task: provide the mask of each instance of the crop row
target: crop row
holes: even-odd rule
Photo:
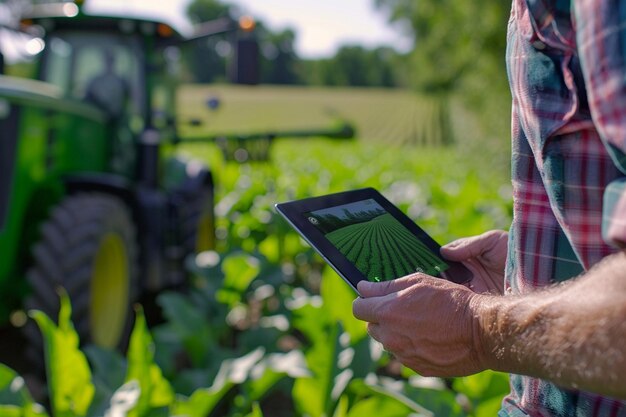
[[[434,255],[431,251],[410,232],[392,217],[388,217],[380,220],[384,223],[385,230],[393,231],[392,243],[397,243],[397,249],[400,254],[404,256],[403,258],[411,261],[415,265],[422,265],[425,273],[436,274],[437,270],[435,267],[441,265],[440,259]],[[409,267],[413,273],[415,271],[415,267]]]
[[[327,238],[352,262],[370,279],[379,278],[389,279],[403,276],[416,271],[418,265],[425,273],[434,274],[438,272],[437,266],[441,264],[440,260],[423,244],[390,215],[385,214],[369,222],[357,224],[345,227],[328,234]]]

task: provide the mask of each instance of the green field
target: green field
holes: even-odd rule
[[[406,91],[367,89],[319,89],[295,87],[246,87],[189,85],[185,87],[181,96],[179,121],[197,118],[204,120],[204,126],[186,126],[182,133],[191,135],[329,126],[335,120],[323,110],[332,106],[339,114],[348,115],[357,128],[357,139],[350,141],[336,141],[320,139],[283,139],[273,142],[267,162],[242,164],[225,161],[219,148],[211,144],[190,144],[183,147],[184,154],[208,161],[214,172],[218,194],[219,235],[222,249],[234,247],[260,251],[274,260],[288,261],[304,249],[296,235],[288,234],[285,242],[276,247],[276,230],[282,227],[279,220],[274,220],[273,203],[365,187],[377,188],[424,228],[439,242],[444,243],[458,237],[479,233],[493,227],[506,228],[510,221],[511,196],[508,133],[489,128],[510,117],[506,109],[483,122],[464,107],[460,100],[452,100],[450,130],[455,132],[454,146],[418,145],[408,143],[413,126],[432,126],[433,120],[426,112],[416,112],[398,125],[388,122],[412,105],[416,108],[431,106],[434,99]],[[210,112],[203,103],[210,95],[218,95],[224,104],[215,112]]]
[[[435,276],[446,269],[446,264],[439,259],[422,243],[393,217],[389,214],[383,214],[367,222],[350,225],[336,230],[326,235],[330,242],[336,247],[371,281],[381,281],[393,279],[417,272],[421,272]]]
[[[273,142],[268,160],[240,164],[225,159],[216,144],[185,144],[180,152],[208,163],[215,176],[218,249],[186,260],[193,277],[186,292],[168,292],[157,297],[163,313],[163,323],[147,331],[141,308],[126,359],[117,352],[81,346],[65,312],[58,328],[46,322],[45,340],[54,347],[48,358],[52,375],[49,391],[58,397],[51,415],[98,416],[117,400],[128,398],[131,415],[151,415],[314,417],[374,415],[384,417],[407,415],[462,417],[494,416],[509,385],[506,375],[491,372],[455,379],[423,378],[401,365],[368,337],[366,324],[353,318],[351,305],[356,295],[273,210],[274,203],[363,187],[375,187],[441,243],[495,228],[507,228],[511,220],[508,133],[494,128],[510,117],[504,108],[482,120],[454,97],[443,110],[439,100],[397,90],[198,86],[184,87],[178,119],[184,135],[202,136],[223,132],[247,132],[331,126],[339,116],[349,119],[359,132],[354,141],[285,139]],[[383,216],[373,221],[335,232],[361,233],[350,242],[360,243],[360,252],[386,249],[387,253],[414,252],[414,261],[420,252]],[[46,415],[35,405],[20,376],[0,365],[0,415]],[[394,266],[412,267],[390,257],[384,266],[367,265],[392,276]],[[219,95],[224,105],[212,113],[203,104],[210,95]],[[185,123],[193,118],[205,121],[200,127]],[[374,241],[381,242],[379,247],[362,245]]]
[[[200,156],[211,162],[215,171],[219,194],[218,206],[220,250],[226,252],[242,248],[249,253],[255,253],[279,271],[266,266],[255,280],[257,286],[275,281],[281,298],[302,291],[312,297],[321,296],[322,304],[318,307],[305,306],[292,316],[287,314],[293,328],[303,332],[311,342],[304,350],[307,360],[317,370],[313,379],[298,379],[289,395],[299,405],[293,415],[330,415],[341,407],[336,398],[324,395],[335,386],[334,378],[341,372],[336,366],[336,359],[342,350],[334,348],[336,322],[350,337],[350,347],[359,350],[366,337],[365,325],[352,317],[351,304],[355,294],[273,210],[273,203],[365,187],[375,187],[442,244],[457,238],[478,234],[493,228],[508,228],[511,218],[509,112],[506,104],[478,114],[459,97],[450,98],[449,125],[442,131],[454,134],[454,146],[440,146],[441,140],[433,140],[424,145],[411,141],[411,131],[438,124],[429,111],[416,111],[400,117],[407,109],[434,106],[437,100],[407,91],[364,89],[320,89],[277,87],[206,87],[188,86],[182,98],[196,117],[205,117],[205,127],[194,128],[201,132],[246,131],[328,126],[336,119],[326,111],[329,107],[355,124],[359,135],[352,141],[285,139],[273,143],[269,162],[241,164],[225,161],[215,146],[190,145],[186,149],[190,155]],[[487,372],[471,377],[453,379],[451,389],[415,389],[404,385],[402,394],[432,411],[433,415],[457,416],[492,416],[496,414],[503,395],[509,389],[506,375]],[[355,359],[348,368],[352,374],[350,386],[358,387],[367,372],[394,364],[383,355],[372,369],[368,361]],[[388,400],[353,388],[339,398],[361,399],[363,407],[393,407]],[[218,94],[224,103],[221,109],[209,114],[202,107],[203,100],[210,94]],[[349,415],[358,415],[361,406],[348,402]],[[406,369],[402,369],[400,381],[413,374]],[[407,415],[410,411],[399,407],[396,415]],[[267,315],[282,311],[269,307]],[[459,400],[468,400],[461,408]]]
[[[367,339],[365,324],[352,318],[351,307],[355,294],[273,210],[273,203],[365,187],[374,187],[441,243],[497,228],[509,228],[512,207],[509,160],[508,108],[502,106],[487,114],[476,114],[458,98],[450,98],[448,126],[442,127],[436,114],[437,100],[406,91],[366,89],[320,89],[277,87],[208,87],[188,86],[182,96],[184,112],[181,117],[197,117],[206,119],[205,126],[188,129],[189,134],[317,127],[332,125],[338,113],[356,124],[358,134],[356,140],[340,142],[322,139],[286,139],[273,142],[269,161],[240,164],[224,160],[218,148],[211,145],[187,145],[184,150],[190,155],[208,160],[214,169],[218,191],[218,220],[219,252],[227,254],[241,249],[259,259],[258,275],[242,294],[237,308],[250,312],[257,311],[261,302],[264,316],[282,315],[289,320],[289,330],[268,334],[263,346],[272,351],[281,336],[294,330],[309,340],[302,347],[307,363],[315,370],[313,378],[296,378],[292,390],[284,394],[295,402],[295,410],[284,415],[333,415],[341,409],[350,409],[349,415],[368,415],[368,410],[378,409],[377,415],[431,414],[420,409],[400,405],[384,396],[360,387],[368,372],[395,367],[392,359],[384,355],[371,362],[367,353],[358,354],[347,368],[337,367],[338,359],[346,351],[337,343],[341,334],[350,338],[346,348],[362,352]],[[405,368],[395,373],[394,382],[403,381],[401,392],[392,391],[425,407],[437,416],[494,416],[508,385],[507,376],[490,372],[447,382],[453,388],[414,388],[406,380],[416,376]],[[428,126],[439,126],[441,134],[454,134],[454,145],[440,146],[448,140],[429,140],[425,145],[411,139]],[[203,99],[212,94],[220,95],[223,107],[213,114],[203,109]],[[274,286],[276,298],[258,301],[255,290],[266,285]],[[253,340],[257,331],[268,332],[251,326],[242,333],[242,340]],[[337,385],[335,380],[341,372],[351,375],[349,385]],[[296,311],[284,306],[292,297],[301,297]],[[380,380],[375,389],[386,390]],[[341,394],[327,395],[332,389]],[[235,267],[232,273],[241,274]]]
[[[194,134],[200,132],[222,133],[236,131],[240,133],[273,130],[286,130],[327,127],[340,118],[353,122],[357,126],[359,140],[369,142],[397,145],[436,145],[451,139],[462,141],[483,135],[473,116],[455,99],[447,106],[438,97],[420,96],[411,91],[369,88],[326,88],[259,86],[252,87],[219,85],[215,86],[186,85],[182,88],[179,100],[181,102],[179,120],[183,122],[182,129],[184,134]],[[205,104],[209,97],[218,97],[222,104],[217,111],[210,112]],[[204,126],[194,127],[183,123],[192,119],[205,120]],[[450,116],[454,119],[454,123],[449,123]]]

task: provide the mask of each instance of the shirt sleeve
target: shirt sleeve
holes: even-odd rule
[[[578,52],[585,80],[587,97],[594,123],[613,161],[624,176],[611,182],[607,187],[604,194],[602,235],[608,243],[621,248],[626,248],[626,2],[622,0],[573,0],[576,28],[576,37]]]

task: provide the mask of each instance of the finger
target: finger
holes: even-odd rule
[[[367,327],[367,331],[370,336],[377,341],[382,343],[381,339],[382,337],[381,331],[382,329],[380,325],[375,323],[368,323]]]
[[[441,255],[445,258],[452,261],[464,261],[481,255],[495,246],[502,237],[504,231],[495,230],[484,233],[480,235],[461,239],[459,239],[441,248]]]
[[[453,249],[463,244],[469,237],[463,237],[465,238],[460,238],[450,242],[442,246],[441,249],[445,249],[450,250],[448,249]]]
[[[382,302],[385,302],[380,298],[369,298],[367,299],[359,297],[353,301],[353,313],[354,317],[360,320],[365,321],[371,323],[379,323],[380,319],[380,313],[379,313]]]
[[[420,276],[424,276],[421,274],[415,274],[388,281],[378,282],[360,281],[357,286],[358,292],[363,298],[380,297],[403,290],[413,285],[420,280]]]
[[[481,243],[481,236],[475,236],[457,240],[449,244],[442,247],[440,251],[441,255],[448,260],[455,261],[463,261],[478,256],[482,253],[483,247]]]

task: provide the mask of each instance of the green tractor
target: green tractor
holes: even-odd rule
[[[40,50],[36,81],[0,75],[0,282],[0,321],[23,317],[22,311],[35,308],[54,316],[59,306],[58,288],[63,287],[73,302],[73,320],[82,340],[106,347],[119,347],[127,333],[134,303],[142,295],[181,285],[185,280],[184,260],[189,254],[214,248],[214,186],[211,172],[205,164],[175,155],[178,138],[175,116],[175,77],[170,72],[177,46],[190,40],[163,22],[138,18],[87,15],[78,2],[42,5],[21,21],[22,29],[39,35],[31,41]],[[249,83],[255,77],[254,56],[258,50],[249,31],[242,30],[238,22],[227,19],[206,24],[197,37],[225,34],[237,45],[238,56],[231,72],[239,82]],[[28,343],[38,344],[38,330],[33,326],[25,326]]]

